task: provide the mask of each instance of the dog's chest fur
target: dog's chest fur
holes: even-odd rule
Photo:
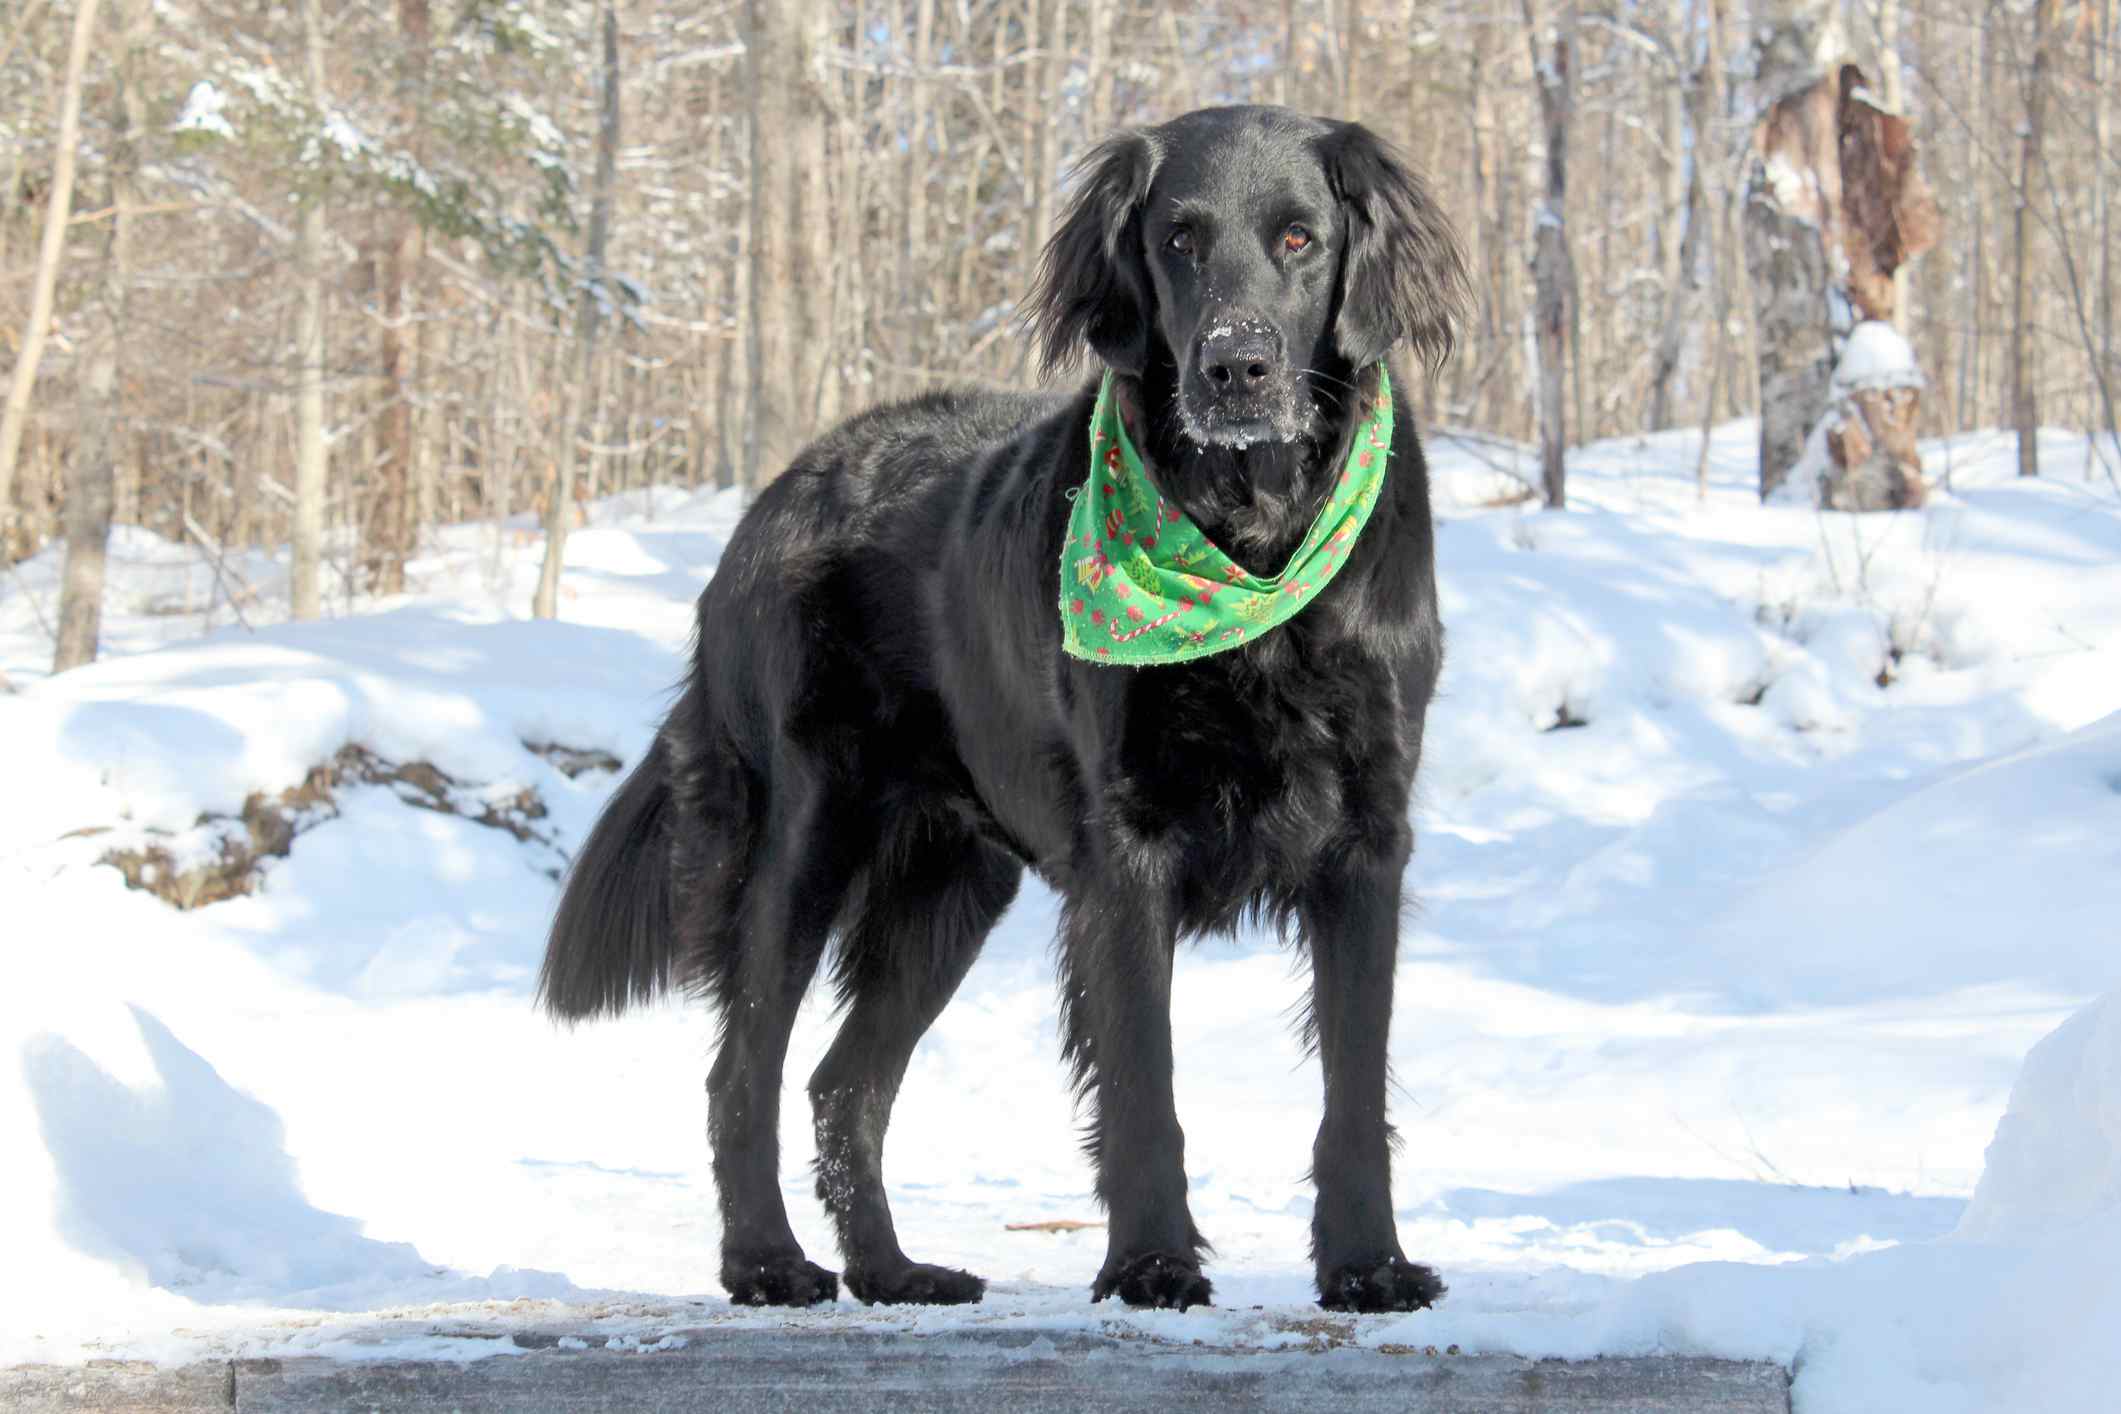
[[[1384,663],[1356,652],[1314,653],[1305,627],[1294,622],[1255,648],[1176,667],[1132,673],[1107,767],[1106,824],[1122,863],[1171,883],[1185,932],[1226,931],[1248,910],[1279,912],[1339,854],[1401,829],[1405,807],[1403,758],[1407,748],[1394,713],[1374,710],[1396,696]]]
[[[1145,867],[1172,870],[1186,931],[1224,930],[1249,908],[1274,913],[1314,878],[1329,854],[1395,831],[1404,817],[1407,743],[1392,668],[1385,657],[1347,632],[1350,600],[1364,595],[1362,572],[1328,586],[1320,602],[1245,648],[1185,664],[1126,673],[1104,765],[1113,837]],[[1219,449],[1187,458],[1172,457],[1164,476],[1216,541],[1256,573],[1270,573],[1286,562],[1316,514],[1332,472],[1347,453],[1344,444],[1326,449],[1266,448],[1247,456]]]

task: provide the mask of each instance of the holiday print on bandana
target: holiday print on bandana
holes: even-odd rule
[[[1076,492],[1061,563],[1060,609],[1064,651],[1085,661],[1140,666],[1183,662],[1241,646],[1287,621],[1303,608],[1342,566],[1379,496],[1392,440],[1393,416],[1389,376],[1380,364],[1376,392],[1331,496],[1282,572],[1268,579],[1251,575],[1224,554],[1176,505],[1166,501],[1151,480],[1118,412],[1110,372],[1104,378],[1090,424],[1090,476]]]

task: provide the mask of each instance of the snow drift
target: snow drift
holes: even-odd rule
[[[1348,1340],[1569,1356],[1676,1350],[1786,1361],[1801,1410],[2103,1409],[2115,1384],[2116,1002],[2064,1019],[2121,981],[2121,507],[2082,438],[2049,436],[2040,484],[2017,480],[2008,437],[1966,436],[1925,449],[1937,500],[1917,514],[1861,518],[1756,503],[1748,425],[1719,429],[1700,496],[1691,435],[1599,443],[1573,455],[1568,515],[1512,506],[1528,454],[1432,435],[1450,661],[1427,741],[1394,1020],[1396,1212],[1407,1249],[1446,1271],[1453,1294],[1432,1314],[1327,1321],[1308,1302],[1308,1161],[1319,1079],[1288,1022],[1301,985],[1274,939],[1252,935],[1183,952],[1174,983],[1179,1105],[1222,1308],[1179,1316],[1086,1305],[1102,1233],[1009,1231],[1008,1223],[1095,1219],[1052,1025],[1052,896],[1028,886],[910,1068],[885,1166],[908,1251],[988,1275],[992,1294],[970,1314],[839,1308],[770,1320],[823,1327],[970,1320],[1250,1349]],[[0,666],[25,690],[0,700],[0,1143],[11,1157],[0,1183],[0,1360],[332,1350],[389,1311],[467,1326],[562,1310],[619,1338],[752,1318],[710,1294],[717,1234],[701,1129],[711,1018],[679,1005],[561,1035],[530,1009],[554,866],[646,741],[685,653],[691,603],[739,509],[729,497],[662,494],[603,503],[570,542],[561,624],[522,623],[537,548],[522,526],[450,528],[410,568],[414,594],[309,625],[237,619],[176,546],[120,545],[103,662],[43,679],[56,553],[0,582]],[[471,807],[446,811],[388,772],[354,773],[243,895],[180,912],[101,861],[122,844],[189,848],[254,795],[285,792],[349,748],[444,774]],[[808,1191],[804,1078],[833,1033],[827,1000],[812,998],[792,1045],[783,1174],[798,1236],[825,1258],[830,1230]],[[481,822],[478,791],[538,801],[535,839]],[[285,565],[254,553],[236,569],[270,587]]]

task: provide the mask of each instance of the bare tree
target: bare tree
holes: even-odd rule
[[[2027,477],[2039,475],[2038,435],[2040,415],[2032,327],[2033,317],[2032,282],[2036,277],[2029,258],[2032,233],[2031,209],[2036,175],[2041,165],[2051,46],[2059,28],[2059,0],[2037,0],[2033,6],[2034,50],[2025,91],[2025,112],[2013,225],[2014,261],[2011,350],[2013,422],[2016,430],[2019,474]]]
[[[407,337],[414,314],[406,295],[416,281],[421,227],[410,211],[397,210],[385,222],[376,262],[380,268],[380,372],[384,402],[381,423],[383,460],[372,540],[373,587],[381,594],[403,592],[406,561],[415,548],[420,509],[416,492],[412,365],[416,339]],[[400,133],[416,162],[420,148],[418,140],[432,32],[430,0],[395,0],[398,37],[396,97]]]
[[[2111,407],[2114,374],[2113,315],[2112,232],[2109,160],[2111,115],[2109,94],[2112,59],[2108,47],[2113,41],[2114,0],[2098,0],[2094,12],[2095,31],[2088,49],[2089,85],[2092,93],[2091,160],[2093,175],[2093,222],[2098,253],[2094,272],[2096,344],[2095,377],[2104,401]]]
[[[1734,380],[1728,370],[1728,333],[1740,261],[1732,221],[1732,204],[1722,162],[1723,144],[1713,140],[1723,108],[1722,82],[1726,63],[1725,26],[1729,11],[1722,0],[1705,0],[1705,52],[1694,97],[1697,172],[1704,170],[1703,197],[1709,220],[1714,221],[1714,235],[1708,238],[1711,261],[1710,325],[1706,348],[1696,468],[1697,494],[1706,498],[1710,447],[1720,392],[1725,383]]]
[[[0,556],[7,551],[11,499],[16,463],[31,397],[52,323],[54,293],[72,210],[72,192],[78,153],[82,80],[94,29],[99,0],[80,0],[76,13],[61,96],[56,155],[38,256],[32,277],[32,295],[4,407],[0,412]]]
[[[325,212],[321,187],[304,194],[299,223],[298,254],[300,297],[295,327],[297,441],[290,574],[291,612],[295,619],[314,619],[322,613],[321,564],[327,475],[324,397],[326,274]],[[317,116],[326,110],[322,0],[303,0],[304,66],[309,103]]]
[[[1837,198],[1805,174],[1833,170],[1836,149],[1830,100],[1816,80],[1818,66],[1811,31],[1794,17],[1761,32],[1755,50],[1755,68],[1769,107],[1756,133],[1743,219],[1746,261],[1758,334],[1759,394],[1759,488],[1763,499],[1778,489],[1801,460],[1808,434],[1825,410],[1832,363],[1831,331],[1826,312],[1827,256],[1821,230],[1825,207]]]
[[[2114,400],[2111,392],[2115,373],[2112,250],[2112,207],[2109,164],[2111,120],[2110,94],[2113,63],[2109,47],[2114,41],[2114,0],[2097,0],[2096,31],[2089,49],[2093,115],[2091,160],[2094,174],[2094,217],[2098,255],[2095,273],[2097,346],[2096,377],[2103,396],[2110,408]]]
[[[1666,28],[1657,46],[1660,65],[1669,72],[1662,114],[1665,147],[1659,224],[1664,246],[1665,316],[1652,368],[1648,426],[1653,429],[1669,425],[1671,385],[1678,370],[1700,291],[1704,252],[1713,272],[1713,217],[1706,205],[1707,130],[1713,117],[1716,76],[1708,68],[1715,45],[1704,46],[1700,63],[1691,63],[1694,25],[1687,0],[1670,0]],[[1681,231],[1675,240],[1670,231],[1675,224]],[[1715,23],[1712,16],[1706,28],[1713,34]]]
[[[799,302],[806,271],[798,224],[801,213],[799,160],[791,140],[798,135],[798,112],[809,104],[801,73],[799,29],[810,0],[747,0],[747,79],[750,134],[748,401],[743,482],[755,489],[780,472],[802,444],[804,427],[799,396]]]
[[[928,180],[932,86],[927,77],[932,55],[933,0],[916,0],[913,28],[912,74],[900,87],[906,98],[907,161],[902,199],[905,210],[904,258],[908,277],[899,288],[911,296],[914,305],[903,321],[906,338],[904,364],[917,367],[925,362],[919,354],[929,346],[928,296],[938,269],[929,239]],[[862,166],[858,159],[846,165],[851,174]]]
[[[1533,274],[1537,292],[1534,319],[1539,367],[1539,423],[1545,508],[1555,510],[1565,507],[1564,454],[1567,443],[1566,411],[1563,393],[1567,339],[1572,322],[1576,279],[1566,217],[1569,133],[1574,107],[1576,12],[1573,0],[1565,0],[1558,20],[1551,27],[1550,50],[1543,54],[1532,0],[1523,0],[1527,40],[1537,81],[1544,136],[1544,195],[1535,213]]]
[[[79,355],[83,365],[77,379],[80,434],[66,474],[64,516],[66,550],[53,664],[55,674],[94,661],[99,647],[107,553],[114,503],[117,410],[112,405],[117,381],[115,367],[118,344],[114,318],[102,317]],[[106,256],[106,262],[116,266],[120,257]]]
[[[567,380],[558,435],[557,475],[546,513],[546,547],[533,607],[536,618],[556,618],[558,589],[573,498],[578,443],[583,436],[582,415],[593,377],[598,332],[604,308],[611,298],[606,266],[620,122],[620,66],[615,0],[604,0],[601,21],[603,61],[596,164],[591,213],[577,303],[573,376]]]
[[[110,231],[102,262],[100,311],[80,356],[88,361],[78,389],[83,435],[69,466],[64,517],[67,543],[53,671],[59,672],[94,661],[99,647],[107,552],[113,512],[120,436],[125,426],[124,335],[133,268],[132,249],[138,205],[139,143],[144,125],[140,87],[140,59],[153,17],[151,0],[120,0],[109,172]]]

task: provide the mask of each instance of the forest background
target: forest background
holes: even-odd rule
[[[1775,179],[1757,135],[1776,101],[1858,65],[1863,102],[1906,119],[1930,194],[1925,253],[1898,270],[1892,314],[1920,370],[1919,432],[2047,424],[2111,433],[2114,0],[1518,0],[1518,4],[1363,0],[784,0],[673,4],[627,0],[12,0],[0,30],[0,333],[11,369],[0,441],[0,567],[64,537],[81,563],[54,632],[60,667],[91,657],[108,525],[137,525],[223,564],[236,547],[292,546],[281,611],[302,618],[400,589],[433,526],[535,513],[562,533],[588,500],[635,487],[763,484],[815,431],[862,406],[956,382],[1034,382],[1016,312],[1078,156],[1108,130],[1222,102],[1270,102],[1365,122],[1425,170],[1471,254],[1478,302],[1454,360],[1420,395],[1430,425],[1557,449],[1545,499],[1560,503],[1559,447],[1757,414],[1782,341],[1742,231],[1746,203]],[[1822,338],[1847,335],[1847,310],[1821,309]],[[219,588],[239,604],[269,591],[224,577]],[[556,553],[536,605],[554,612]]]

